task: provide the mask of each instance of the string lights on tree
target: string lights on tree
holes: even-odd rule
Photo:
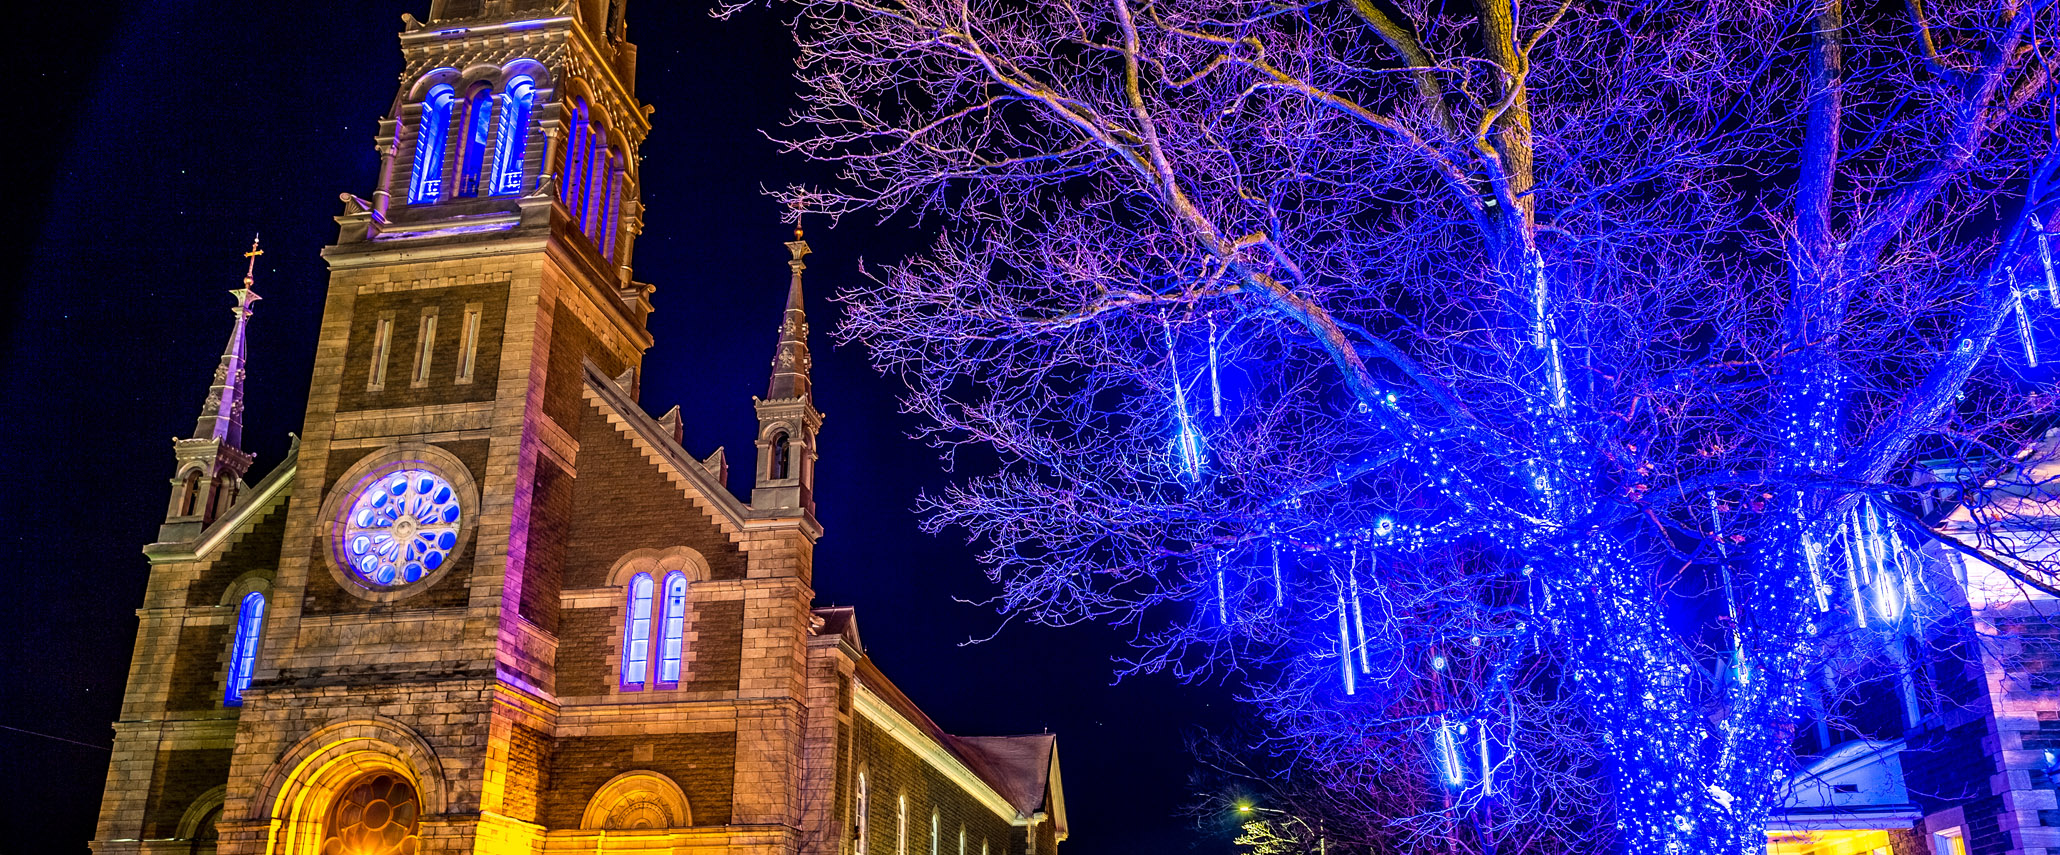
[[[904,403],[943,448],[983,445],[994,464],[923,500],[930,526],[959,528],[981,542],[999,611],[1055,626],[1104,620],[1140,628],[1124,670],[1241,680],[1272,749],[1321,774],[1340,821],[1359,810],[1362,848],[1399,851],[1433,840],[1453,852],[1759,853],[1794,757],[1787,735],[1825,702],[1831,650],[1886,651],[1915,630],[1924,590],[1932,471],[1980,472],[2015,453],[2060,406],[2041,389],[2034,263],[2045,273],[2045,307],[2060,309],[2046,236],[2054,210],[2054,85],[2039,64],[2060,6],[1993,10],[1735,2],[1659,5],[1618,0],[1466,6],[1326,2],[1294,8],[1234,3],[1030,0],[1004,7],[775,0],[798,12],[802,98],[791,149],[844,167],[842,182],[809,197],[827,214],[902,210],[950,223],[932,247],[847,292],[841,335],[910,387]],[[1973,563],[2037,581],[2053,558],[2041,552]]]

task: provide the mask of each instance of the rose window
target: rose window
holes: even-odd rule
[[[342,556],[357,578],[372,585],[386,587],[415,583],[444,564],[457,544],[462,511],[453,487],[442,477],[426,469],[408,468],[386,474],[364,488],[353,504],[346,519],[342,539]]]
[[[354,781],[345,788],[330,811],[319,855],[416,855],[423,845],[419,835],[420,805],[414,789],[409,782],[391,773],[379,772]]]

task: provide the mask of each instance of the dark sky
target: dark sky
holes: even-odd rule
[[[15,12],[9,168],[0,261],[6,313],[4,548],[6,642],[0,675],[0,853],[84,853],[91,835],[148,567],[139,552],[164,512],[172,435],[189,430],[230,321],[230,299],[252,231],[264,233],[245,432],[260,474],[278,460],[302,415],[326,275],[317,251],[334,238],[338,192],[371,193],[376,162],[371,133],[395,95],[400,12],[426,16],[426,2],[222,3],[41,2]],[[831,347],[832,292],[857,281],[860,259],[877,264],[927,243],[919,223],[811,227],[810,310],[816,333],[816,389],[826,416],[818,503],[827,534],[816,555],[819,602],[856,605],[871,655],[947,729],[963,733],[1058,732],[1076,854],[1227,852],[1225,838],[1178,813],[1189,797],[1182,730],[1226,719],[1224,692],[1147,677],[1111,687],[1109,658],[1121,639],[1103,628],[1052,630],[1011,624],[990,643],[959,646],[996,628],[993,614],[956,601],[990,592],[960,537],[922,535],[910,510],[918,491],[948,483],[933,454],[907,437],[914,425],[895,408],[896,385],[872,373],[857,347]],[[657,108],[644,171],[649,219],[636,253],[638,278],[657,285],[643,404],[654,412],[684,405],[687,449],[701,455],[722,444],[748,461],[752,395],[762,394],[785,284],[785,231],[761,188],[820,178],[824,170],[778,154],[765,137],[792,108],[791,43],[776,17],[759,9],[726,24],[708,19],[705,4],[643,0],[630,6],[630,37],[641,46],[639,94]]]

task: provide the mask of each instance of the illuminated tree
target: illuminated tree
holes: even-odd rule
[[[849,294],[841,334],[910,386],[907,404],[948,459],[972,445],[994,466],[925,501],[930,522],[980,539],[1001,610],[1053,625],[1100,619],[1137,629],[1133,669],[1240,678],[1285,739],[1324,762],[1383,741],[1371,768],[1441,781],[1448,845],[1491,850],[1496,834],[1459,829],[1523,787],[1558,787],[1528,730],[1592,729],[1615,847],[1626,853],[1758,853],[1831,639],[1904,618],[1923,460],[1952,457],[1978,488],[1982,461],[2010,459],[2054,407],[2024,376],[2036,364],[2037,314],[2060,303],[2047,263],[2054,124],[2050,0],[1897,4],[1456,0],[793,0],[804,102],[790,147],[844,168],[836,187],[790,195],[813,210],[906,212],[942,226],[936,245]],[[2010,574],[2045,585],[2038,560],[1995,557]]]

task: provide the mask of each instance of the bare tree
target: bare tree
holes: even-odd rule
[[[1622,853],[1757,853],[1835,636],[1888,622],[1904,544],[1924,536],[1912,474],[1920,458],[2010,459],[2054,408],[2021,374],[2036,363],[2035,304],[2058,304],[2043,237],[2053,210],[2052,0],[1886,4],[1725,0],[1697,3],[1380,0],[790,0],[801,52],[794,151],[843,165],[836,187],[791,194],[814,210],[908,212],[944,226],[936,246],[850,293],[841,335],[911,387],[906,402],[944,453],[978,444],[999,463],[925,503],[932,526],[962,528],[981,541],[1002,610],[1054,625],[1097,619],[1137,628],[1134,669],[1241,678],[1284,735],[1320,756],[1383,740],[1428,758],[1452,804],[1424,821],[1442,829],[1523,787],[1582,785],[1550,770],[1523,728],[1592,727],[1615,845]],[[1996,561],[2025,583],[2052,587],[2035,555]],[[1443,846],[1492,850],[1494,834],[1454,835]]]

